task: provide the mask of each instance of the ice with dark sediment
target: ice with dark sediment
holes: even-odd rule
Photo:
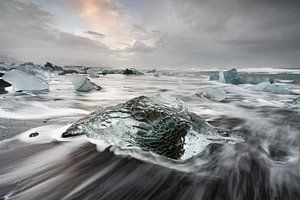
[[[260,91],[269,92],[279,94],[289,94],[289,90],[279,85],[270,83],[268,82],[264,82],[256,85],[256,89]]]
[[[2,79],[12,84],[14,91],[48,91],[49,89],[48,83],[44,80],[40,78],[34,76],[28,73],[26,73],[22,71],[13,69],[13,70],[8,71],[3,77],[4,78]]]
[[[79,135],[86,135],[91,138],[99,140],[109,145],[116,145],[122,148],[129,148],[136,147],[148,151],[173,159],[186,159],[201,152],[209,143],[218,143],[221,141],[225,143],[235,143],[242,142],[242,139],[234,136],[222,135],[218,131],[199,116],[189,111],[183,102],[177,98],[158,96],[152,97],[140,96],[125,103],[109,107],[103,110],[99,110],[91,114],[75,123],[63,133],[63,137],[67,137]]]
[[[75,90],[81,92],[87,92],[93,90],[101,90],[101,87],[95,84],[89,80],[89,79],[82,75],[72,74],[74,75],[70,75],[69,77],[71,81],[74,86]]]
[[[222,89],[220,88],[204,88],[203,90],[195,94],[199,95],[197,96],[202,96],[208,99],[215,101],[221,101],[225,100],[226,96],[226,92]]]

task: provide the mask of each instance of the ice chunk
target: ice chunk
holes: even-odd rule
[[[0,63],[0,71],[5,71],[9,70],[9,67],[4,63]]]
[[[198,93],[197,94],[197,95],[202,96],[203,96],[208,99],[215,101],[222,101],[226,98],[226,94],[224,90],[219,88],[205,88],[202,92]]]
[[[91,78],[95,78],[99,77],[99,74],[100,70],[94,69],[89,69],[88,71],[89,75]]]
[[[41,66],[37,65],[32,64],[34,63],[28,62],[30,63],[25,63],[20,65],[16,67],[16,69],[32,75],[33,75],[42,79],[46,79],[54,75],[53,73],[44,69]]]
[[[224,71],[220,71],[217,75],[216,73],[211,75],[210,78],[210,80],[218,80],[219,82],[233,84],[257,84],[266,81],[270,80],[269,79],[265,77],[257,76],[242,75],[238,73],[236,69],[231,69],[231,70],[223,72]]]
[[[46,81],[43,80],[28,73],[23,72],[18,70],[12,69],[14,70],[9,71],[3,76],[3,80],[4,80],[12,84],[13,86],[14,91],[45,91],[49,90],[49,87]]]
[[[225,83],[225,79],[223,71],[220,71],[219,74],[219,82],[224,83]]]
[[[85,92],[87,92],[93,90],[100,90],[101,88],[101,87],[97,85],[92,82],[87,78],[85,76],[81,75],[74,74],[74,75],[69,76],[71,81],[72,82],[74,86],[76,91]]]
[[[136,98],[132,99],[125,103],[112,106],[94,112],[78,121],[68,128],[62,135],[64,137],[70,137],[80,135],[85,135],[90,138],[98,140],[108,145],[116,145],[121,147],[121,149],[134,148],[138,147],[145,151],[151,151],[157,154],[173,159],[186,159],[199,153],[206,148],[204,147],[211,143],[222,143],[233,144],[243,141],[234,138],[237,138],[229,131],[227,136],[220,135],[217,129],[209,124],[201,117],[189,111],[186,105],[179,99],[168,96],[161,96],[151,97],[141,96]]]
[[[140,72],[134,68],[128,68],[130,69],[126,68],[123,72],[124,75],[142,75],[144,74]]]
[[[145,72],[148,73],[154,73],[158,71],[156,69],[152,69]]]
[[[223,72],[224,71],[220,71],[219,74],[214,74],[210,76],[210,80],[218,80],[218,81],[223,83],[238,84],[244,84],[245,82],[241,76],[238,73],[236,69],[231,69],[231,70]]]
[[[154,74],[153,72],[153,76],[158,77],[160,76],[160,74],[157,70]]]
[[[300,97],[298,97],[296,98],[291,102],[294,104],[300,104]]]
[[[256,89],[260,91],[270,92],[278,94],[289,94],[289,91],[285,88],[281,86],[274,84],[272,84],[268,82],[264,82],[256,85]]]

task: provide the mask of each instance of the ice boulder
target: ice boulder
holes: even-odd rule
[[[204,88],[206,89],[202,89],[204,90],[198,93],[196,93],[196,95],[205,97],[205,98],[215,101],[222,101],[226,98],[226,94],[224,90],[219,88]]]
[[[40,78],[34,76],[28,73],[25,73],[25,72],[13,69],[14,70],[9,71],[3,76],[3,80],[12,84],[14,91],[48,91],[49,89],[49,87],[46,81]]]
[[[87,92],[93,90],[100,90],[101,88],[101,87],[97,85],[92,82],[87,78],[85,76],[81,75],[74,74],[69,76],[71,81],[74,86],[76,91],[83,92]]]
[[[274,84],[272,84],[268,82],[264,82],[256,85],[256,89],[260,91],[270,92],[278,94],[289,94],[289,91],[285,88],[281,86]]]

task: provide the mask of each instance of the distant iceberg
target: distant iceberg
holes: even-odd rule
[[[4,80],[12,84],[14,91],[48,91],[49,89],[48,83],[44,80],[40,78],[34,76],[28,73],[22,72],[23,71],[12,69],[14,70],[9,71],[3,76],[3,80]]]
[[[239,74],[237,70],[236,69],[232,69],[224,72],[222,70],[217,74],[218,73],[213,74],[210,76],[210,80],[216,80],[222,83],[233,84],[237,85],[238,84],[257,84],[263,82],[268,81],[268,78],[264,77],[255,76],[243,75]]]

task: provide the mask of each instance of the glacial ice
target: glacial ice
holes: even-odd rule
[[[223,83],[227,82],[225,80],[224,73],[225,72],[221,71],[219,73],[219,82]]]
[[[134,68],[126,68],[123,72],[124,75],[143,75],[143,73]]]
[[[204,89],[200,93],[196,93],[198,94],[196,95],[203,96],[208,99],[215,101],[222,101],[226,98],[226,94],[224,90],[219,88],[206,88]]]
[[[73,84],[76,91],[85,92],[87,92],[93,90],[100,90],[101,88],[101,87],[95,84],[89,80],[89,79],[82,75],[81,75],[74,74],[69,76],[72,83]]]
[[[300,104],[300,97],[298,97],[296,98],[291,102],[294,104]]]
[[[105,108],[105,109],[96,111],[76,122],[63,133],[62,137],[70,137],[80,135],[87,135],[87,137],[95,139],[110,145],[115,145],[119,146],[123,149],[130,148],[140,148],[146,151],[151,151],[157,154],[173,159],[186,159],[199,153],[210,143],[220,143],[221,140],[225,143],[235,143],[242,142],[241,138],[237,138],[230,134],[223,136],[217,132],[215,127],[213,127],[202,118],[194,113],[190,112],[185,104],[179,99],[167,96],[158,96],[154,97],[140,96],[122,104]]]
[[[289,91],[285,88],[281,86],[274,84],[272,84],[268,82],[262,82],[264,83],[257,84],[256,87],[257,90],[262,91],[274,93],[279,94],[289,94]]]
[[[236,69],[232,69],[224,72],[222,70],[217,74],[218,73],[213,74],[210,76],[210,80],[216,80],[222,83],[237,84],[257,84],[263,82],[270,80],[269,79],[265,77],[257,76],[242,75],[238,73]]]
[[[9,67],[5,64],[4,63],[0,63],[0,71],[5,71],[9,70]]]
[[[14,69],[10,71],[9,71],[3,76],[3,80],[4,80],[12,84],[14,91],[48,91],[49,89],[49,87],[46,81],[43,80],[28,73],[23,72],[19,70]]]
[[[94,69],[90,69],[86,72],[88,72],[90,77],[92,78],[96,78],[99,77],[99,71],[101,70]]]
[[[47,70],[42,69],[41,66],[35,65],[32,63],[27,63],[19,65],[16,68],[16,69],[32,75],[36,77],[38,77],[42,79],[46,79],[54,75],[53,73]]]

